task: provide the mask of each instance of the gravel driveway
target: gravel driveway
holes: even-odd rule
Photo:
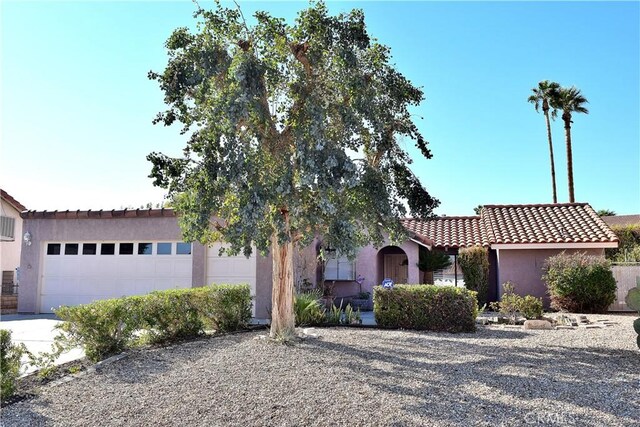
[[[260,333],[254,332],[200,340],[170,347],[131,352],[129,356],[64,384],[44,388],[38,397],[2,409],[3,426],[125,426],[129,425],[182,426],[253,426],[350,425],[441,426],[458,425],[515,426],[519,425],[632,426],[640,422],[640,351],[636,347],[632,316],[605,316],[620,323],[605,329],[530,331],[482,327],[474,334],[451,334],[340,328],[318,329],[322,337],[291,346],[276,345],[256,338]]]

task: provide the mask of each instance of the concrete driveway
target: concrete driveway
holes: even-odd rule
[[[12,341],[18,343],[23,343],[29,351],[35,354],[42,352],[48,352],[52,350],[52,345],[54,338],[59,332],[54,327],[61,322],[54,314],[27,315],[18,314],[16,315],[3,315],[0,319],[0,329],[9,329],[12,333]],[[85,352],[78,348],[62,354],[56,362],[56,364],[61,364],[82,358]],[[24,373],[35,371],[35,367],[29,366]],[[25,356],[23,362],[28,360]]]

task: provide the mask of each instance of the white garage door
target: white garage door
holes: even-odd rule
[[[123,242],[53,242],[44,244],[43,269],[40,291],[40,312],[46,313],[61,305],[73,305],[89,303],[95,300],[145,294],[155,290],[191,287],[192,267],[191,244],[173,241],[155,242]]]
[[[219,255],[219,250],[223,245],[217,243],[207,248],[206,277],[206,283],[210,284],[214,283],[219,284],[249,284],[251,290],[251,294],[255,299],[256,291],[256,249],[254,248],[251,256],[247,258],[242,254],[235,256],[229,256],[225,254]],[[252,311],[255,316],[255,304]]]

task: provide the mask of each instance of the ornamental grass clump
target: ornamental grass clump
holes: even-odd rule
[[[548,259],[545,265],[542,279],[546,282],[551,300],[551,308],[562,311],[585,313],[605,313],[610,305],[614,302],[616,293],[616,283],[608,261],[602,257],[592,256],[582,253],[567,254],[563,252]]]

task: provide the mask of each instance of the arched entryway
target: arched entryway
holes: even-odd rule
[[[396,284],[403,284],[408,283],[408,257],[406,253],[402,248],[395,246],[386,246],[379,250],[377,255],[378,275],[378,285],[385,279],[391,279]]]

